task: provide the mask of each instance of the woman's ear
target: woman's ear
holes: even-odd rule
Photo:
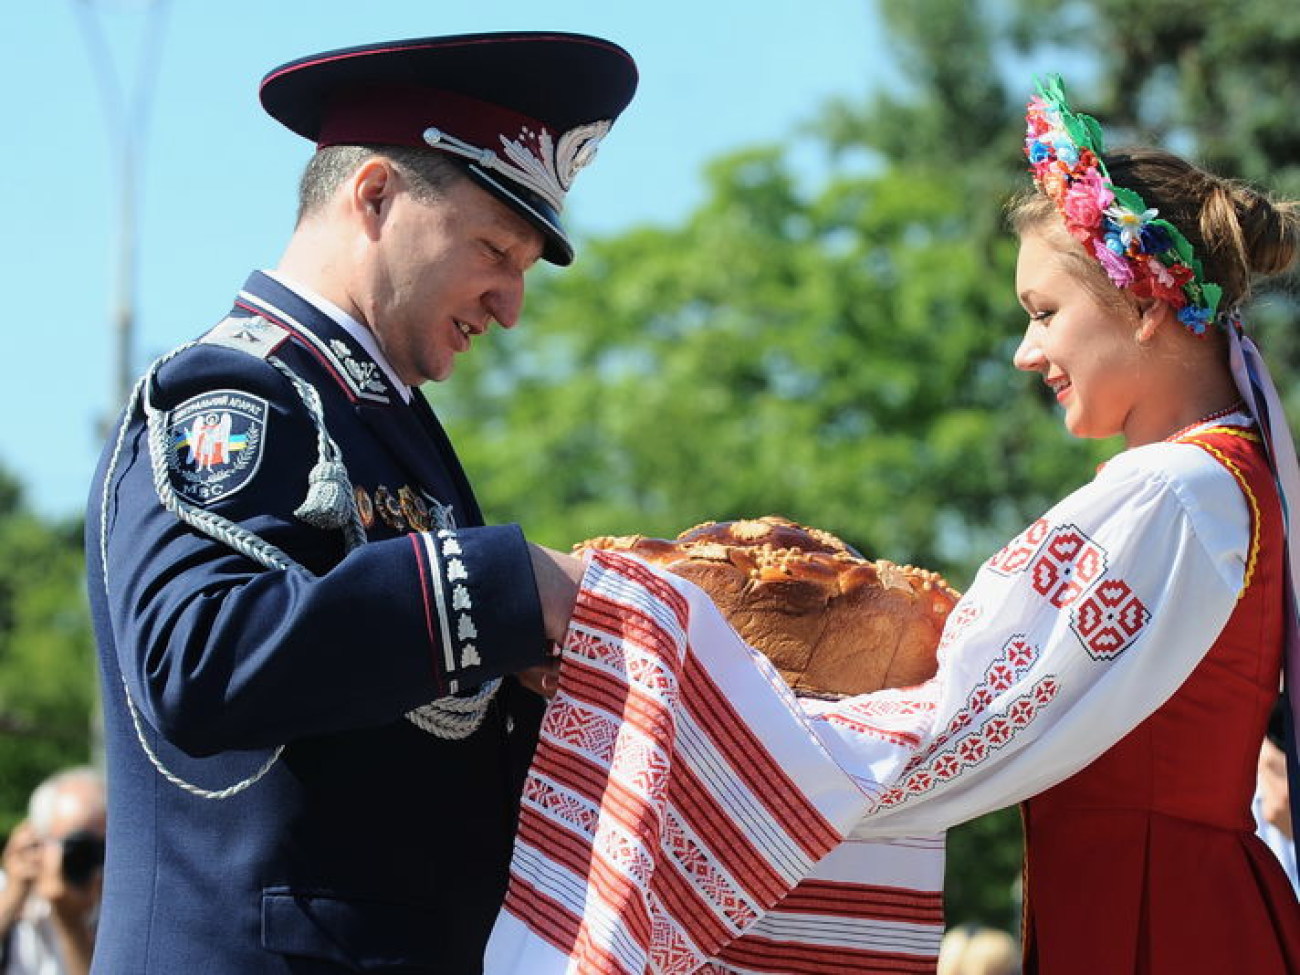
[[[1164,300],[1153,298],[1144,298],[1138,300],[1138,317],[1135,337],[1140,344],[1147,344],[1153,340],[1161,328],[1174,326],[1181,327],[1173,306]]]

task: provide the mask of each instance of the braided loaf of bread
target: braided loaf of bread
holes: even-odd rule
[[[703,523],[670,540],[637,535],[592,537],[573,548],[626,552],[687,579],[704,589],[741,637],[771,660],[796,693],[816,697],[837,697],[920,683],[934,674],[936,650],[943,625],[959,596],[937,573],[886,561],[865,559],[835,535],[772,515],[755,519]]]

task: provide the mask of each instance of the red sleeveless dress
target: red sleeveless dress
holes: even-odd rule
[[[1182,687],[1158,710],[1084,770],[1023,804],[1026,846],[1024,939],[1026,975],[1283,975],[1300,972],[1300,905],[1277,858],[1256,835],[1251,809],[1259,749],[1278,690],[1283,649],[1284,565],[1282,518],[1276,489],[1256,434],[1236,426],[1201,430],[1184,439],[1208,451],[1237,478],[1252,510],[1252,546],[1246,586],[1224,631]]]

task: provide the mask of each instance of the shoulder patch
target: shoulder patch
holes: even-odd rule
[[[224,389],[204,393],[188,399],[169,413],[166,429],[166,461],[172,486],[181,497],[195,504],[208,505],[234,494],[252,481],[265,450],[269,410],[267,400],[241,391]]]
[[[264,359],[278,348],[292,334],[286,329],[260,316],[240,317],[231,316],[221,321],[199,340],[201,344],[216,345],[237,350]]]

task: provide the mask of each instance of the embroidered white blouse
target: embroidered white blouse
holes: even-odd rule
[[[845,702],[803,702],[821,741],[876,802],[853,832],[859,839],[937,831],[1035,795],[1089,764],[1165,702],[1201,661],[1224,626],[1244,585],[1252,522],[1246,499],[1232,474],[1200,447],[1182,443],[1158,443],[1128,450],[1104,465],[1094,480],[1066,497],[988,560],[950,617],[942,639],[937,677],[918,688],[878,692]],[[1129,652],[1140,640],[1145,652]]]

